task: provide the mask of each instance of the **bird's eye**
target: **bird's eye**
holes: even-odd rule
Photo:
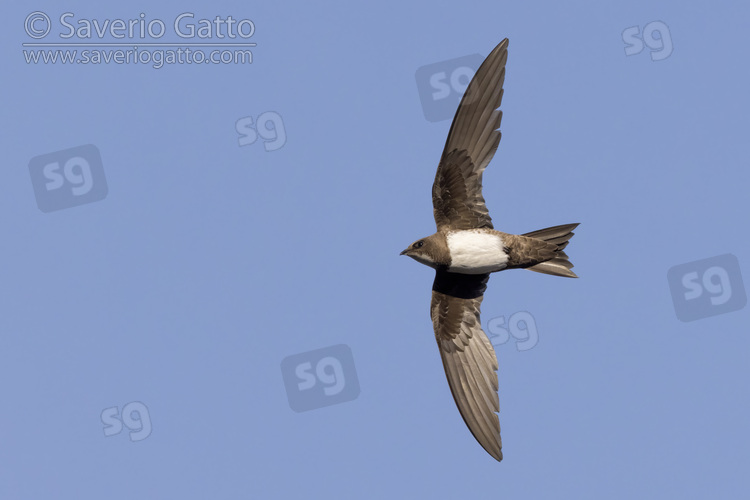
[[[424,241],[418,241],[412,246],[415,248],[420,248],[424,245]]]

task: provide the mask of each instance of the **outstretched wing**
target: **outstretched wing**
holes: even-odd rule
[[[453,397],[466,424],[474,436],[486,451],[498,461],[502,460],[500,427],[497,413],[499,409],[497,368],[498,364],[494,349],[481,327],[480,306],[490,274],[476,275],[467,275],[438,270],[433,286],[431,313],[434,329],[444,368]]]
[[[469,85],[459,105],[450,130],[433,185],[433,203],[435,220],[438,228],[449,226],[454,229],[494,228],[482,195],[482,173],[492,158],[500,142],[501,134],[498,130],[503,113],[498,109],[502,101],[508,41],[506,37],[488,56],[477,71]]]

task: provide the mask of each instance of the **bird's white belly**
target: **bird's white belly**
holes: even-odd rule
[[[504,250],[502,238],[498,235],[474,230],[465,230],[449,233],[446,238],[451,258],[451,264],[447,271],[466,274],[482,274],[501,270],[507,266],[508,256]]]

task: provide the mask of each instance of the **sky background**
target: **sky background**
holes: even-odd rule
[[[750,488],[749,308],[745,307],[743,277],[750,276],[748,135],[747,2],[470,2],[442,8],[433,2],[383,2],[365,8],[346,3],[159,2],[103,3],[70,0],[5,6],[1,22],[4,106],[0,134],[6,161],[0,191],[0,222],[4,236],[0,272],[0,499],[251,498],[737,498]],[[517,234],[563,223],[581,222],[567,251],[581,279],[571,280],[518,270],[492,275],[482,308],[482,322],[497,347],[504,460],[498,464],[475,442],[454,406],[428,317],[433,270],[397,254],[411,242],[434,232],[430,188],[452,116],[434,122],[424,116],[438,107],[415,77],[422,66],[484,58],[504,37],[510,38],[500,146],[484,177],[484,196],[497,229]],[[46,43],[219,43],[228,39],[180,39],[171,27],[175,17],[251,19],[253,64],[27,64],[22,43],[38,42],[23,27],[34,10],[52,19]],[[81,19],[163,19],[168,32],[160,39],[61,38],[60,14],[68,12],[74,25]],[[81,196],[68,190],[86,181],[92,189]],[[87,181],[80,157],[92,168]]]

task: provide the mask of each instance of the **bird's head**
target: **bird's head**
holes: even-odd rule
[[[417,240],[399,254],[408,256],[421,263],[433,268],[449,265],[449,252],[443,235],[437,233],[428,237]]]

